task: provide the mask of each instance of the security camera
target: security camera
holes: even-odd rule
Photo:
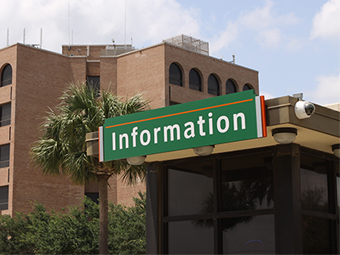
[[[314,114],[315,110],[315,105],[309,102],[305,101],[298,101],[295,105],[295,113],[297,118],[299,119],[303,119],[311,117]]]

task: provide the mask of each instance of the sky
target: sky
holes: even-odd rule
[[[259,71],[259,80],[260,94],[270,98],[303,93],[304,99],[320,105],[340,103],[340,0],[242,0],[236,1],[224,0],[60,0],[0,0],[0,49],[18,42],[23,43],[25,30],[25,44],[40,44],[40,34],[42,30],[42,48],[48,50],[61,53],[61,45],[76,44],[112,44],[112,39],[118,44],[132,44],[138,49],[160,43],[165,39],[184,34],[209,42],[210,56],[230,61],[235,53],[236,64]]]

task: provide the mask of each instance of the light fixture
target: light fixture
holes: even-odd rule
[[[279,128],[272,130],[272,134],[276,142],[280,143],[281,144],[287,144],[291,143],[295,140],[297,133],[297,129],[293,128]]]
[[[195,154],[197,154],[199,156],[205,156],[209,155],[213,152],[214,146],[215,145],[209,145],[211,146],[207,146],[197,147],[193,148]]]
[[[130,157],[126,159],[129,164],[132,165],[140,165],[144,163],[146,156],[138,156],[134,157]]]
[[[339,158],[340,158],[340,144],[336,144],[332,145],[332,151],[333,151],[335,156]]]

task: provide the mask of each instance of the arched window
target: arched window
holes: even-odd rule
[[[192,89],[200,91],[202,91],[202,88],[201,77],[198,71],[194,69],[191,69],[189,75],[189,88]]]
[[[12,68],[10,64],[7,64],[3,69],[1,75],[1,87],[4,86],[12,84]]]
[[[237,92],[237,88],[234,82],[230,79],[228,79],[226,83],[226,94],[231,94]]]
[[[243,87],[243,91],[250,90],[254,89],[253,88],[251,85],[247,84],[246,83]]]
[[[218,95],[216,96],[220,95],[219,81],[218,80],[216,76],[212,74],[210,74],[208,80],[208,93],[214,95]]]
[[[170,65],[169,72],[169,83],[172,84],[176,85],[183,86],[182,79],[182,72],[180,68],[177,64],[173,63]]]

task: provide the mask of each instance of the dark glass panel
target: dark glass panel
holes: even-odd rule
[[[0,146],[0,168],[9,167],[9,163],[10,149],[10,145],[8,144],[6,145],[4,145]]]
[[[2,186],[4,187],[0,187],[0,210],[8,210],[8,186]]]
[[[223,254],[275,254],[275,238],[274,215],[264,215],[262,216],[252,216],[245,220],[242,218],[226,218],[221,220],[222,227],[221,228],[222,232],[223,244]]]
[[[100,76],[88,76],[87,79],[87,86],[89,86],[90,87],[96,91],[98,91],[98,95],[99,97],[100,85]]]
[[[231,94],[237,92],[237,88],[234,82],[230,79],[228,79],[226,83],[226,94]]]
[[[92,200],[94,202],[98,204],[99,204],[99,193],[97,192],[98,193],[94,192],[96,193],[85,193],[85,197],[86,196]]]
[[[321,211],[325,212],[329,212],[328,190],[328,186],[327,175],[329,167],[329,162],[324,159],[315,157],[307,154],[301,153],[301,198],[302,208],[308,210]]]
[[[330,242],[331,238],[330,234],[331,232],[330,227],[331,221],[326,219],[319,218],[306,216],[303,216],[302,219],[303,243],[303,254],[331,254],[331,244]]]
[[[218,95],[216,96],[220,95],[220,91],[219,84],[217,77],[215,75],[211,74],[208,79],[208,93],[214,95]]]
[[[11,123],[11,104],[9,103],[10,104],[5,104],[0,106],[0,126],[4,126],[12,124]]]
[[[192,89],[200,91],[202,91],[201,78],[199,74],[195,69],[191,69],[190,73],[189,74],[189,88]]]
[[[334,164],[335,164],[336,180],[336,184],[337,192],[336,190],[337,196],[337,204],[339,214],[340,212],[340,164],[339,159],[335,159]],[[340,246],[340,218],[339,218],[337,222],[338,222],[338,242]],[[338,216],[340,217],[340,215]]]
[[[212,213],[213,199],[213,168],[211,159],[202,161],[198,160],[192,161],[180,165],[180,167],[173,166],[168,169],[168,216],[196,214]]]
[[[11,64],[10,66],[9,64],[5,66],[2,71],[1,76],[1,86],[4,86],[12,84],[12,69]]]
[[[224,211],[240,211],[245,210],[266,209],[273,208],[274,204],[273,197],[273,176],[271,159],[271,155],[262,154],[260,158],[259,155],[250,155],[246,157],[246,161],[243,157],[226,158],[222,159],[221,170],[221,191],[222,195],[221,210]]]
[[[213,240],[214,236],[213,231],[213,227],[199,227],[192,221],[182,221],[178,222],[168,222],[168,254],[214,254]]]
[[[327,170],[325,167],[319,166],[318,171],[309,170],[301,168],[301,201],[303,209],[328,212],[329,210],[328,201],[328,197]]]
[[[253,89],[249,84],[245,84],[243,88],[243,91],[252,90]]]
[[[340,212],[340,166],[339,162],[340,163],[338,159],[336,159],[334,163],[335,163],[336,178],[337,192],[337,204],[339,212]]]
[[[169,83],[172,84],[182,86],[182,72],[180,68],[177,64],[173,63],[170,65],[169,72]]]

